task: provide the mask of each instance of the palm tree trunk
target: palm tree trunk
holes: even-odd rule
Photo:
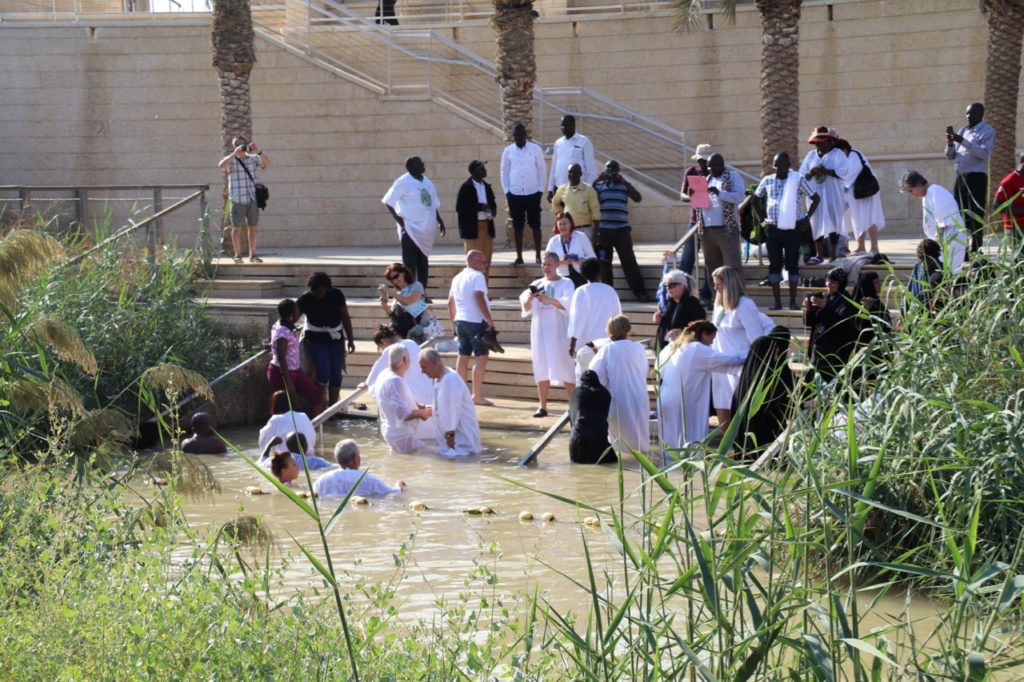
[[[231,139],[237,135],[251,141],[252,124],[249,76],[256,60],[254,46],[254,34],[249,0],[214,0],[212,33],[213,55],[213,65],[218,72],[222,105],[221,127],[225,155],[231,150]]]
[[[1014,156],[1016,145],[1017,108],[1021,65],[1022,43],[1024,36],[1024,0],[987,0],[988,45],[984,97],[985,117],[996,131],[995,147],[990,160],[990,182],[995,185],[1016,166]]]
[[[794,164],[798,166],[800,159],[797,153],[799,129],[799,23],[801,11],[801,0],[755,0],[762,20],[761,92],[762,174],[772,173],[772,159],[779,152],[788,152]]]
[[[530,133],[532,128],[532,115],[533,93],[536,76],[536,64],[534,48],[534,21],[538,15],[533,8],[533,0],[495,0],[495,13],[491,23],[496,33],[496,80],[500,87],[503,132],[505,145],[512,144],[512,129],[516,123],[522,122]],[[510,219],[506,219],[504,234],[505,247],[513,244],[513,232]]]

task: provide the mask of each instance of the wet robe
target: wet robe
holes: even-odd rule
[[[569,444],[570,460],[575,463],[592,464],[600,462],[605,463],[614,463],[617,459],[608,442],[608,419],[612,395],[602,386],[596,373],[589,370],[583,372],[579,382],[574,389],[569,404],[569,414],[572,427]]]
[[[406,454],[411,453],[424,445],[417,435],[417,420],[404,421],[412,411],[416,410],[417,406],[403,378],[389,368],[383,372],[375,384],[379,409],[381,431],[382,435],[392,451]]]
[[[602,385],[606,387],[611,395],[609,418],[609,431],[614,448],[620,454],[635,450],[646,453],[649,449],[650,439],[650,405],[647,390],[648,361],[644,347],[640,344],[626,339],[609,342],[599,350],[590,365],[590,369],[596,373]]]
[[[443,376],[434,382],[434,392],[433,409],[438,447],[437,453],[446,457],[460,457],[481,452],[482,448],[479,425],[475,406],[470,392],[464,380],[453,370],[446,368]],[[455,444],[452,448],[447,445],[444,434],[451,431],[455,432]]]

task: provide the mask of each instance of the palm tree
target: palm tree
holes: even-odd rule
[[[532,130],[534,84],[536,80],[536,64],[534,48],[534,21],[538,15],[533,8],[533,0],[494,0],[495,12],[491,21],[496,33],[496,80],[500,87],[503,132],[505,145],[512,144],[512,129],[517,122],[522,122],[528,131]],[[511,223],[508,219],[505,229],[505,244],[510,247],[513,236]]]
[[[987,12],[988,36],[984,101],[986,117],[996,132],[996,141],[990,163],[990,179],[996,184],[1015,167],[1017,109],[1021,65],[1022,43],[1024,36],[1024,0],[983,0],[982,9]]]
[[[249,77],[256,60],[254,46],[254,34],[249,0],[216,0],[213,4],[213,25],[212,29],[213,65],[218,71],[222,107],[221,125],[224,154],[230,152],[232,138],[238,136],[251,140],[252,122]]]
[[[762,22],[761,76],[760,81],[761,103],[760,107],[761,121],[762,174],[772,173],[772,159],[778,152],[785,151],[798,163],[797,146],[799,119],[799,24],[802,0],[754,0]],[[676,30],[683,32],[695,30],[700,26],[699,17],[705,2],[701,0],[674,0]],[[721,11],[731,22],[735,20],[737,0],[722,0]]]

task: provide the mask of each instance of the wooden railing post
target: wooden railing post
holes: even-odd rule
[[[154,220],[154,228],[152,236],[155,238],[155,243],[151,244],[152,251],[155,252],[157,247],[162,246],[165,242],[164,225],[162,217]],[[163,209],[162,192],[162,187],[154,187],[153,192],[153,213],[157,214]]]
[[[76,198],[76,219],[80,226],[84,228],[87,226],[89,212],[88,211],[88,190],[84,188],[79,188],[75,190]]]

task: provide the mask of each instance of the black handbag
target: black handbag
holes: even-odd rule
[[[877,179],[872,172],[866,163],[862,154],[858,151],[854,150],[860,159],[863,167],[854,182],[852,188],[853,195],[855,199],[862,199],[870,197],[876,194],[880,191],[880,186]]]
[[[255,185],[255,198],[259,209],[261,210],[265,209],[270,195],[269,190],[263,183],[256,183],[253,176],[245,164],[240,162],[236,156],[235,161],[240,164],[248,177]]]

